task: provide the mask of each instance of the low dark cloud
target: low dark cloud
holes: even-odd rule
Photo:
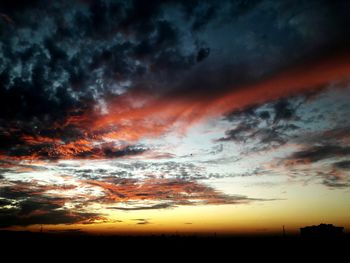
[[[344,147],[336,145],[325,145],[321,146],[317,146],[311,147],[307,149],[293,153],[288,159],[290,160],[294,160],[298,161],[299,160],[303,162],[316,162],[327,159],[334,158],[344,157],[345,156],[350,155],[350,147]]]
[[[271,147],[283,145],[291,139],[291,133],[299,129],[297,122],[300,118],[297,113],[297,110],[304,99],[302,97],[298,98],[292,98],[288,100],[284,99],[275,102],[269,103],[263,105],[251,106],[245,109],[233,112],[228,115],[224,118],[235,125],[234,129],[230,129],[225,132],[225,137],[218,139],[219,142],[232,141],[247,144],[253,144],[256,150],[265,150]]]
[[[348,129],[345,122],[343,122],[341,127],[336,127],[326,130],[318,132],[312,136],[303,136],[295,140],[303,148],[293,152],[279,162],[279,165],[285,165],[291,171],[298,171],[298,168],[302,168],[300,171],[305,177],[314,176],[314,178],[321,178],[324,185],[331,188],[342,188],[350,186],[350,177],[348,171],[350,168],[350,163],[347,159],[350,154],[350,147],[347,146],[347,141],[349,137]],[[309,167],[309,164],[313,164],[306,171],[304,166]]]
[[[344,117],[348,115],[348,107],[344,107],[347,100],[348,90],[339,90],[338,94],[333,88],[327,91],[299,96],[259,105],[254,105],[232,113],[226,116],[226,120],[234,127],[227,130],[225,137],[219,139],[220,144],[233,142],[245,148],[240,154],[244,156],[264,150],[267,154],[274,154],[276,149],[282,152],[287,151],[287,156],[273,158],[272,163],[276,164],[277,169],[283,167],[284,171],[294,178],[298,177],[301,180],[314,180],[330,188],[337,188],[348,187],[350,180],[349,176],[347,159],[350,154],[348,145],[349,135],[349,121]]]
[[[80,211],[72,211],[63,207],[68,199],[46,195],[47,187],[38,185],[18,182],[13,186],[1,187],[0,192],[0,227],[6,228],[12,226],[26,226],[34,224],[65,224],[84,223],[88,222],[91,223],[102,218],[101,216],[95,213],[88,213]],[[58,186],[56,188],[61,190],[65,188]],[[54,186],[48,186],[49,189],[54,189]]]
[[[17,214],[15,210],[6,209],[6,210],[2,209],[0,212],[0,227],[4,228],[12,226],[26,226],[36,224],[66,224],[83,223],[87,220],[92,220],[90,218],[99,219],[99,215],[92,213],[71,213],[68,211],[56,210],[58,211],[50,211],[40,210],[41,214],[33,215],[21,215]]]
[[[345,188],[350,187],[350,181],[339,180],[338,178],[334,178],[330,177],[331,178],[327,178],[322,182],[323,184],[324,185],[331,188]]]
[[[144,152],[148,150],[142,147],[128,146],[124,148],[119,150],[115,150],[112,148],[108,148],[104,149],[104,155],[109,158],[116,158],[120,157],[136,155],[144,153]]]
[[[173,207],[173,204],[169,203],[165,203],[167,204],[158,204],[149,206],[145,206],[129,207],[109,207],[109,209],[112,209],[126,211],[146,210],[161,209],[170,208],[168,207]],[[149,196],[148,194],[144,196]]]
[[[142,219],[133,219],[133,220],[138,222],[135,224],[140,225],[144,225],[151,224],[149,220],[150,219],[144,219],[140,218]]]
[[[344,161],[342,161],[334,163],[333,164],[334,167],[345,170],[350,170],[350,161],[348,160]]]

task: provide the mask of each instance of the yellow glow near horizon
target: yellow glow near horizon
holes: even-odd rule
[[[330,222],[336,225],[345,226],[346,230],[350,228],[350,215],[349,204],[345,202],[339,202],[338,198],[345,195],[327,190],[311,199],[305,199],[306,194],[310,189],[304,187],[304,191],[300,191],[303,187],[299,186],[296,190],[300,195],[298,200],[294,199],[235,205],[220,205],[184,206],[173,208],[160,210],[122,211],[112,211],[108,216],[112,222],[110,223],[92,224],[86,225],[79,224],[65,225],[48,225],[44,226],[45,231],[51,230],[80,229],[87,232],[105,234],[157,234],[161,233],[180,234],[257,234],[280,233],[284,224],[288,233],[296,233],[301,226],[317,224]],[[25,228],[19,227],[14,228],[20,230],[26,229],[34,231],[38,231],[41,227],[37,225]],[[149,222],[146,224],[138,224],[137,219],[144,219]],[[119,220],[123,222],[116,222],[113,220]]]

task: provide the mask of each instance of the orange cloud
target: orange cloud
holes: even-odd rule
[[[37,136],[23,135],[21,138],[25,143],[34,145],[48,143],[60,143],[61,141],[60,139],[56,138],[52,138],[40,136]]]
[[[92,133],[96,133],[102,130],[107,131],[100,137],[129,141],[136,141],[144,137],[155,137],[165,133],[175,128],[179,132],[183,132],[192,124],[197,122],[205,118],[217,116],[232,111],[241,109],[249,106],[255,104],[263,103],[285,97],[319,89],[324,85],[333,81],[344,80],[350,76],[350,55],[343,56],[322,61],[304,66],[299,68],[288,70],[258,83],[253,84],[240,87],[232,87],[232,91],[230,91],[212,98],[188,97],[184,93],[182,99],[179,96],[173,97],[167,95],[155,98],[148,94],[143,93],[138,95],[136,91],[130,92],[109,101],[109,113],[102,116],[95,116],[88,122],[89,129]]]
[[[302,67],[291,69],[257,83],[240,87],[232,87],[232,90],[211,98],[200,96],[174,96],[169,94],[155,95],[145,91],[133,90],[123,95],[111,98],[107,101],[108,107],[108,114],[103,114],[89,109],[83,113],[79,112],[72,112],[72,116],[68,118],[62,123],[57,123],[53,129],[61,129],[63,134],[65,127],[72,126],[80,130],[81,134],[80,138],[72,138],[66,143],[59,138],[25,136],[21,137],[25,143],[31,145],[42,145],[42,147],[37,147],[23,158],[35,160],[46,158],[105,158],[103,151],[95,146],[115,140],[129,144],[134,144],[142,138],[153,137],[158,137],[170,131],[174,131],[181,134],[185,132],[193,124],[208,118],[217,116],[257,104],[272,101],[280,98],[316,90],[333,81],[345,80],[350,77],[350,54],[339,57],[333,58],[306,65]]]
[[[61,144],[55,145],[54,149],[50,152],[55,156],[61,156],[65,158],[73,158],[77,155],[83,153],[91,151],[95,148],[92,144],[92,142],[84,139],[80,139],[75,141],[64,144]]]
[[[118,179],[114,178],[112,182],[89,180],[83,181],[83,183],[102,188],[106,196],[99,201],[106,204],[125,203],[130,203],[140,201],[166,202],[169,206],[176,205],[214,204],[231,204],[246,203],[255,200],[242,196],[229,196],[219,192],[212,188],[194,181],[188,181],[177,179],[148,179],[144,181],[129,179]]]
[[[245,107],[254,104],[262,103],[284,97],[298,94],[318,89],[327,84],[333,81],[337,81],[350,78],[350,55],[346,53],[346,55],[322,61],[284,72],[276,76],[256,84],[244,87],[244,88],[231,92],[217,99],[213,100],[206,110],[215,114],[221,113]]]

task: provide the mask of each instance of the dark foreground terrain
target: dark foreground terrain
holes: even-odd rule
[[[251,258],[288,260],[292,258],[302,259],[307,258],[328,258],[334,260],[338,258],[347,258],[350,247],[350,235],[345,235],[329,238],[304,238],[298,235],[292,236],[226,236],[222,237],[210,236],[187,236],[171,235],[137,236],[113,236],[91,235],[80,233],[42,233],[22,232],[0,231],[0,238],[2,255],[8,253],[14,258],[21,256],[39,258],[47,254],[51,255],[52,259],[74,255],[80,257],[89,257],[98,254],[98,257],[117,257],[126,255],[131,259],[137,257],[146,259],[164,257],[166,261],[181,257],[212,258],[230,258],[229,263],[237,256],[243,256],[247,259]]]

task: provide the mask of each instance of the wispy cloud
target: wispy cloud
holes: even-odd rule
[[[108,210],[130,211],[163,209],[174,208],[178,206],[203,205],[247,204],[260,201],[270,201],[270,199],[251,198],[246,196],[225,194],[199,181],[183,179],[149,178],[121,178],[117,176],[99,177],[95,179],[84,180],[79,177],[55,176],[57,181],[53,182],[54,177],[44,177],[40,180],[28,179],[25,173],[21,175],[20,180],[16,179],[17,174],[7,174],[0,187],[0,227],[7,227],[18,225],[24,226],[35,224],[94,224],[110,222],[115,222],[97,209],[92,212],[90,208],[96,205]],[[148,224],[148,221],[140,221],[139,224]]]
[[[164,203],[166,204],[158,204],[149,206],[145,206],[129,207],[108,207],[108,209],[113,209],[125,211],[129,211],[144,210],[162,209],[168,208],[173,206],[172,205],[172,204],[167,203],[169,204]]]
[[[136,180],[126,180],[124,179],[121,184],[98,181],[86,181],[85,183],[99,187],[104,190],[105,196],[99,200],[99,202],[108,204],[115,203],[136,203],[134,206],[126,207],[126,208],[118,206],[114,207],[109,207],[109,209],[128,210],[136,210],[159,209],[171,207],[178,205],[182,205],[227,204],[235,204],[248,203],[254,201],[259,201],[259,199],[249,198],[245,196],[238,196],[226,195],[217,191],[213,188],[195,181],[190,181],[178,179],[150,179],[142,181]],[[144,203],[155,201],[156,204],[139,206],[136,204],[142,202]]]
[[[140,225],[147,225],[152,223],[148,220],[150,219],[134,219],[133,220],[138,222],[135,224]]]

